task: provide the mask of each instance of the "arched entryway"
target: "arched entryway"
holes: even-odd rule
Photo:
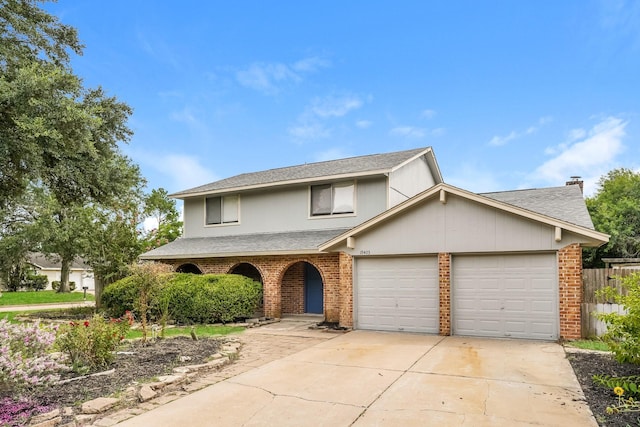
[[[229,274],[235,274],[244,276],[262,284],[264,283],[262,276],[259,270],[253,265],[249,263],[240,263],[230,269]],[[259,305],[256,309],[254,314],[256,317],[260,317],[264,316],[264,292],[262,299],[259,303]]]
[[[284,273],[281,286],[282,310],[282,314],[302,314],[306,313],[315,314],[324,314],[324,287],[321,274],[315,266],[307,262],[301,261],[291,265]]]
[[[240,263],[233,267],[229,272],[229,274],[236,274],[244,276],[249,278],[260,283],[264,283],[260,272],[254,265],[247,263]]]
[[[181,273],[183,273],[202,274],[202,272],[199,267],[193,264],[189,263],[185,264],[182,264],[176,268],[176,272]]]

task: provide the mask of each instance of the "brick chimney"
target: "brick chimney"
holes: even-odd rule
[[[570,178],[571,180],[566,182],[566,184],[567,186],[572,185],[578,185],[582,193],[583,191],[583,189],[584,181],[580,179],[582,178],[579,176],[571,176]]]

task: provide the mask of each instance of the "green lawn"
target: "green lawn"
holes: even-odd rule
[[[55,303],[82,302],[84,299],[84,292],[61,293],[51,290],[45,291],[13,292],[2,292],[0,299],[0,306],[15,305],[27,305],[36,304]],[[94,301],[94,295],[87,293],[87,301]]]
[[[224,326],[202,325],[195,325],[195,332],[197,337],[203,337],[225,335],[242,332],[245,328],[236,326]],[[165,329],[165,337],[182,336],[190,336],[191,327],[175,327]],[[127,334],[126,338],[129,339],[142,338],[142,331],[138,329],[135,330],[130,330]],[[147,338],[151,338],[151,330],[149,329]],[[161,333],[158,329],[158,335]]]
[[[8,312],[0,312],[0,319],[5,319],[6,317],[8,321],[12,323],[22,323],[16,320],[15,321],[15,316],[25,314],[30,312],[28,311],[12,311]]]
[[[600,340],[596,339],[585,339],[572,341],[567,342],[566,345],[577,348],[592,350],[605,351],[609,351],[607,344]]]

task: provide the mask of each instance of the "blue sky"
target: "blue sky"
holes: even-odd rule
[[[563,185],[572,174],[584,177],[587,194],[593,194],[598,178],[615,167],[640,168],[640,1],[559,1],[279,1],[110,1],[61,0],[44,8],[77,29],[85,47],[84,55],[73,59],[74,70],[90,86],[100,85],[135,109],[129,124],[136,134],[123,149],[140,166],[150,188],[165,187],[170,193],[241,173],[336,158],[432,146],[446,182],[476,192]]]

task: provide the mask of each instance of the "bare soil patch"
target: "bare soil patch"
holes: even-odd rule
[[[603,427],[615,427],[640,426],[640,412],[623,412],[610,415],[606,413],[606,408],[617,403],[618,399],[614,392],[593,382],[593,375],[629,376],[634,375],[640,375],[640,366],[629,364],[619,364],[609,353],[580,352],[567,354],[567,357],[573,369],[585,395],[587,402],[599,425]]]

